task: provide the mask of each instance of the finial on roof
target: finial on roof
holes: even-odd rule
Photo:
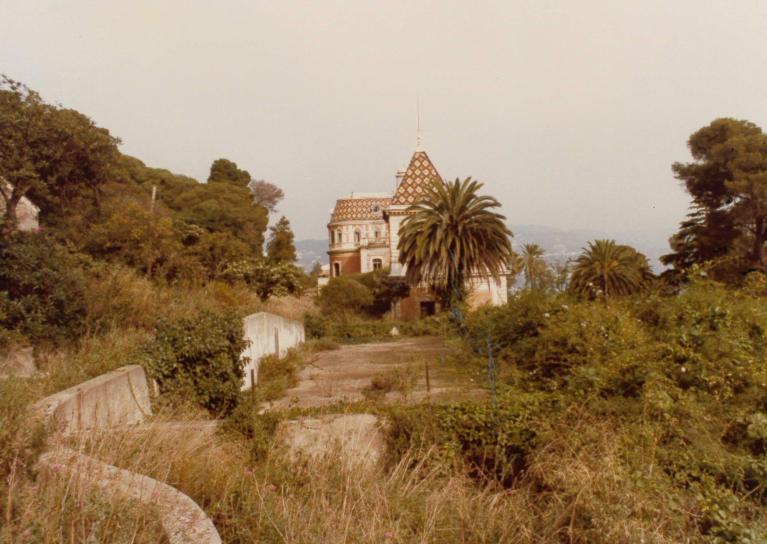
[[[422,151],[421,142],[421,135],[420,112],[420,95],[418,92],[417,97],[417,140],[416,151]]]

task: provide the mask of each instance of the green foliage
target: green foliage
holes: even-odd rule
[[[672,253],[663,257],[661,261],[683,271],[693,265],[713,261],[717,278],[737,283],[739,275],[753,268],[764,269],[764,244],[767,239],[767,137],[759,126],[747,121],[720,117],[690,136],[688,145],[694,161],[690,163],[674,163],[673,168],[676,177],[683,182],[692,199],[691,212],[671,241]]]
[[[251,182],[251,177],[248,171],[239,169],[236,163],[225,158],[221,158],[214,161],[211,166],[208,181],[210,183],[220,182],[227,183],[242,187],[246,187]]]
[[[93,256],[120,262],[137,269],[151,277],[158,275],[170,266],[173,260],[181,251],[180,234],[176,231],[172,218],[166,213],[154,213],[149,208],[148,201],[142,204],[134,200],[120,199],[112,199],[104,207],[104,212],[99,219],[91,225],[85,244],[85,250]]]
[[[538,244],[525,244],[521,255],[516,256],[519,262],[519,266],[523,271],[525,279],[525,284],[528,288],[533,289],[541,288],[541,280],[546,271],[546,264],[543,259],[545,252]]]
[[[407,266],[407,280],[410,285],[428,284],[442,293],[443,298],[460,301],[465,294],[464,283],[470,275],[480,273],[495,277],[504,272],[512,254],[510,239],[511,233],[505,225],[505,217],[491,210],[501,206],[493,197],[479,195],[482,184],[469,178],[445,184],[441,179],[436,179],[421,202],[410,207],[410,214],[401,225],[398,245],[401,263]]]
[[[606,299],[610,297],[631,294],[640,290],[652,275],[648,262],[646,257],[629,246],[616,244],[613,240],[596,240],[589,243],[588,247],[580,257],[576,260],[570,283],[570,288],[581,296]]]
[[[246,345],[242,337],[242,321],[233,313],[205,311],[193,318],[163,319],[158,323],[155,339],[145,348],[142,360],[152,377],[158,381],[161,391],[193,400],[213,413],[219,415],[231,413],[237,403],[243,376],[243,361],[239,358]]]
[[[223,183],[196,184],[182,193],[173,200],[172,208],[178,212],[181,219],[186,222],[203,228],[210,232],[227,232],[236,237],[247,245],[252,256],[257,257],[261,255],[267,221],[267,210],[261,206],[254,205],[249,190],[245,187]]]
[[[35,341],[44,342],[48,341],[59,342],[76,338],[83,333],[86,316],[84,262],[82,258],[59,245],[43,234],[28,234],[18,233],[0,240],[0,308],[1,326],[7,329],[14,330]]]
[[[327,285],[323,287],[319,294],[318,302],[324,314],[337,314],[347,312],[358,313],[364,308],[373,304],[374,298],[372,291],[360,282],[344,277],[336,277],[330,279]]]
[[[243,282],[256,291],[261,300],[266,300],[272,296],[300,295],[302,291],[304,282],[303,272],[293,264],[284,262],[275,264],[265,261],[244,260],[231,262],[226,265],[221,273],[221,278],[231,282]]]
[[[356,274],[345,276],[345,278],[356,281],[368,288],[372,293],[373,299],[371,303],[363,308],[365,314],[372,317],[381,317],[391,310],[391,306],[394,301],[405,298],[409,295],[410,289],[407,283],[398,278],[390,276],[387,270],[377,270],[368,273]]]
[[[533,395],[508,392],[499,398],[495,408],[491,403],[474,401],[437,406],[418,406],[392,409],[390,413],[390,425],[387,438],[393,457],[415,450],[420,452],[434,447],[438,450],[434,458],[446,469],[452,468],[456,461],[460,461],[470,475],[481,480],[493,480],[508,486],[527,467],[527,456],[534,447],[536,435],[536,424],[558,408],[555,400],[539,395]]]
[[[274,263],[283,263],[294,264],[297,259],[296,250],[294,243],[294,235],[290,227],[290,224],[287,218],[283,216],[276,224],[270,228],[270,238],[267,244],[267,259]]]
[[[90,203],[97,202],[100,188],[109,178],[119,155],[117,148],[118,140],[81,113],[45,103],[37,93],[3,76],[0,80],[0,173],[11,186],[0,185],[0,195],[6,207],[1,230],[7,234],[16,226],[16,208],[21,198],[27,195],[40,209],[42,219],[53,222],[60,216],[65,215],[82,200]]]

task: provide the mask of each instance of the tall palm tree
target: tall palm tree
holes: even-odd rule
[[[540,277],[546,269],[546,265],[543,257],[545,253],[542,247],[536,244],[524,244],[522,250],[521,258],[522,264],[522,268],[524,273],[526,286],[532,289],[536,289],[539,285],[539,281]]]
[[[423,200],[407,209],[412,214],[402,222],[398,247],[401,262],[407,267],[406,278],[411,285],[426,283],[441,293],[443,297],[453,303],[463,299],[465,282],[472,275],[477,274],[496,279],[506,272],[506,266],[512,254],[510,239],[511,233],[504,223],[505,217],[491,210],[501,206],[495,198],[477,194],[484,185],[467,177],[464,181],[457,179],[453,182],[444,183],[439,179],[429,188]]]
[[[594,296],[601,295],[605,301],[612,296],[630,294],[639,291],[652,274],[646,257],[630,246],[616,244],[615,240],[596,240],[589,243],[587,248],[576,260],[570,284],[571,289],[582,295]]]

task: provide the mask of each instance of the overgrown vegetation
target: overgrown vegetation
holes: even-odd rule
[[[305,315],[306,333],[316,342],[283,358],[262,360],[257,390],[241,394],[242,366],[241,316],[274,304],[276,295],[299,295],[308,280],[294,265],[295,249],[287,218],[276,223],[263,256],[268,216],[283,193],[224,158],[213,161],[207,183],[153,168],[118,152],[119,140],[80,113],[47,103],[23,85],[4,79],[0,91],[0,190],[3,212],[0,243],[0,351],[33,344],[40,372],[31,378],[0,380],[0,539],[15,542],[163,541],[155,514],[129,503],[115,504],[34,467],[46,438],[46,428],[28,423],[28,406],[37,399],[132,361],[142,363],[161,386],[160,418],[227,417],[221,433],[116,433],[77,444],[100,458],[172,482],[208,511],[227,542],[476,542],[753,544],[767,539],[767,278],[764,274],[766,137],[755,124],[718,119],[689,138],[694,162],[673,167],[693,198],[693,210],[671,242],[673,252],[664,259],[675,269],[661,278],[651,278],[644,255],[608,240],[594,242],[574,265],[547,266],[540,247],[530,244],[514,257],[494,200],[477,195],[478,185],[469,181],[438,187],[425,221],[410,221],[404,247],[411,280],[432,281],[447,301],[460,302],[462,280],[472,267],[509,265],[528,285],[505,305],[402,323],[384,319],[393,302],[408,295],[408,286],[381,272],[332,279],[316,300],[320,310],[290,298],[291,314]],[[492,360],[487,399],[438,404],[384,405],[388,392],[409,395],[415,377],[399,367],[372,377],[365,400],[343,409],[371,411],[388,419],[387,464],[362,475],[329,451],[326,459],[291,464],[273,439],[279,420],[294,413],[263,412],[264,404],[282,397],[314,349],[333,349],[339,343],[391,338],[395,326],[399,334],[451,336],[452,356],[479,373]],[[41,208],[42,233],[16,233],[16,211],[23,196]],[[455,236],[466,202],[479,220],[470,236]],[[466,259],[451,259],[460,248]]]

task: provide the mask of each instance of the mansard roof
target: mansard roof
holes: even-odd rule
[[[349,197],[338,199],[331,216],[330,223],[334,223],[343,221],[366,220],[383,220],[383,212],[389,205],[391,201],[391,196],[387,194],[365,194],[355,195],[353,193]]]
[[[436,180],[442,180],[425,151],[418,150],[414,154],[411,159],[410,163],[399,185],[391,202],[392,205],[411,205],[416,203],[421,200],[425,193],[427,188]]]

